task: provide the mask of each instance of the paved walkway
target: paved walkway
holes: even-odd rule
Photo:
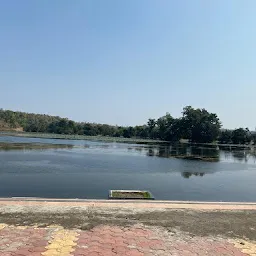
[[[89,231],[73,230],[64,229],[61,227],[53,227],[41,228],[21,226],[17,227],[0,224],[0,256],[25,256],[29,255],[34,256],[68,256],[72,255],[77,256],[135,256],[152,255],[157,256],[180,255],[187,255],[191,256],[196,255],[209,255],[213,256],[224,255],[244,256],[249,255],[256,255],[256,243],[243,240],[231,240],[215,237],[191,237],[188,235],[170,233],[163,229],[157,229],[140,226],[134,226],[125,228],[117,226],[98,226]]]
[[[256,231],[256,227],[249,225],[245,228],[250,229],[251,240],[246,237],[234,237],[231,233],[230,237],[225,235],[207,233],[202,235],[184,231],[182,227],[177,226],[170,228],[164,225],[155,225],[161,222],[161,215],[158,215],[159,219],[155,221],[153,225],[148,225],[139,220],[121,224],[109,223],[97,224],[91,227],[77,228],[74,223],[73,226],[55,225],[28,224],[20,225],[26,222],[26,218],[20,218],[19,214],[22,215],[26,210],[27,220],[33,212],[37,211],[42,217],[48,210],[38,207],[37,203],[12,202],[12,208],[10,202],[0,202],[0,222],[5,219],[4,215],[8,213],[11,219],[4,223],[0,223],[0,256],[87,256],[114,256],[118,255],[123,256],[164,256],[175,255],[204,256],[208,255],[215,256],[233,255],[234,256],[256,256],[256,241],[253,240]],[[43,207],[48,206],[48,208],[54,207],[51,212],[59,212],[54,217],[55,222],[58,223],[60,218],[70,222],[72,217],[68,216],[66,211],[71,208],[64,209],[59,202],[51,204],[43,203]],[[157,211],[170,221],[175,222],[178,215],[165,215],[164,210],[160,206]],[[80,218],[86,214],[76,204],[76,209],[80,214]],[[243,212],[244,216],[248,216],[248,222],[254,223],[249,218],[249,212]],[[191,221],[184,214],[184,220],[191,225]],[[200,214],[200,212],[192,211],[192,215]],[[228,227],[229,233],[236,229]],[[19,220],[13,220],[14,224],[9,223],[15,218]],[[120,209],[114,208],[118,214]],[[105,214],[102,218],[109,218]],[[91,218],[87,218],[88,224]],[[227,229],[227,227],[223,227],[223,231]],[[126,204],[126,211],[129,211]],[[33,203],[35,207],[32,211]],[[196,222],[192,225],[197,226]],[[30,210],[28,211],[28,206],[29,204]],[[20,207],[22,204],[24,208]]]

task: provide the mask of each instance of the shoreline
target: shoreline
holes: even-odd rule
[[[23,133],[17,132],[12,132],[0,131],[0,136],[11,136],[15,137],[32,138],[49,139],[78,140],[87,140],[91,141],[108,142],[124,143],[145,144],[168,144],[170,143],[166,141],[147,139],[125,138],[119,137],[98,136],[75,135],[56,134],[46,133],[31,133],[21,132]]]
[[[149,139],[131,138],[117,137],[103,136],[99,136],[77,135],[78,134],[71,135],[65,134],[43,133],[24,132],[6,131],[0,131],[0,136],[10,136],[26,138],[38,138],[42,139],[71,140],[85,140],[103,142],[108,142],[112,143],[113,142],[120,143],[143,144],[150,144],[155,145],[153,144],[171,145],[176,143],[181,144],[200,147],[200,146],[205,147],[205,146],[216,147],[220,147],[234,149],[256,149],[256,145],[238,144],[231,144],[209,143],[198,143],[182,141],[178,142],[174,142],[159,140]]]
[[[30,206],[35,205],[64,206],[81,206],[85,207],[87,206],[110,207],[120,207],[118,208],[126,207],[124,208],[130,207],[143,208],[145,209],[150,208],[181,209],[190,209],[213,210],[256,210],[256,202],[233,202],[201,201],[190,201],[156,200],[151,201],[145,200],[131,200],[123,199],[125,200],[94,199],[80,199],[74,198],[72,199],[53,198],[24,197],[5,197],[1,198],[0,196],[0,205],[28,205]]]

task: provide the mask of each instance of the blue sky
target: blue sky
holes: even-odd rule
[[[124,125],[144,124],[148,118],[157,118],[169,112],[175,117],[180,116],[183,106],[190,105],[206,109],[218,114],[225,128],[248,127],[255,130],[256,124],[255,112],[256,108],[256,0],[216,0],[212,1],[198,0],[158,0],[37,0],[2,0],[0,6],[0,108],[56,115],[70,118],[74,120]]]

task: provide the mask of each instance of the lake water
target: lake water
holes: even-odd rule
[[[255,152],[248,150],[221,150],[214,148],[179,146],[142,145],[118,143],[106,143],[102,142],[42,139],[5,136],[0,136],[0,142],[15,143],[30,143],[69,144],[73,145],[65,148],[56,148],[28,150],[26,145],[19,150],[15,149],[0,150],[0,197],[38,197],[61,198],[86,198],[103,199],[107,198],[109,189],[130,189],[149,190],[158,200],[188,200],[211,201],[256,201],[256,163]],[[177,159],[171,156],[176,154],[189,154],[214,157],[215,162],[197,161],[193,160]]]

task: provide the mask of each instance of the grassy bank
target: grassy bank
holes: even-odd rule
[[[55,134],[49,133],[40,133],[12,132],[1,132],[0,135],[5,136],[14,136],[21,137],[36,138],[51,139],[55,139],[76,140],[88,140],[93,141],[114,142],[124,143],[147,144],[152,144],[167,143],[167,142],[159,140],[145,139],[129,138],[117,137],[99,136],[95,136],[75,135]]]
[[[8,143],[0,142],[0,150],[7,150],[5,151],[12,150],[39,150],[48,149],[65,148],[73,148],[73,146],[72,145],[58,144],[50,144],[32,143]]]

